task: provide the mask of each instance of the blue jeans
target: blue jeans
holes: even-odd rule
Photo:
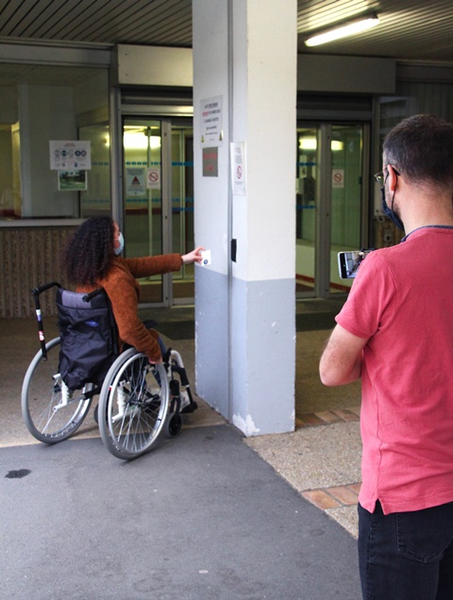
[[[370,513],[359,504],[358,508],[359,516],[359,563],[363,600],[453,600],[453,502],[424,510],[384,515],[378,501],[374,513]]]
[[[167,350],[165,345],[160,336],[159,335],[158,341],[162,356],[163,356],[166,354]]]

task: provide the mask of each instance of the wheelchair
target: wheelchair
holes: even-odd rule
[[[163,431],[170,438],[178,435],[182,427],[182,413],[191,413],[198,407],[192,396],[182,357],[176,350],[168,349],[161,364],[151,364],[146,356],[131,346],[118,354],[116,327],[108,298],[104,290],[100,288],[89,294],[79,294],[65,290],[57,281],[32,289],[41,347],[30,363],[23,381],[21,397],[22,416],[28,430],[38,440],[47,444],[55,444],[72,436],[82,424],[89,411],[94,396],[100,394],[95,416],[104,445],[115,457],[125,460],[133,459],[149,451]],[[46,343],[39,299],[39,295],[53,287],[57,288],[58,323],[60,336]]]

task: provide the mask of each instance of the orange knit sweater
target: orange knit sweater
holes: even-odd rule
[[[117,324],[120,340],[120,348],[125,343],[129,344],[148,356],[151,361],[160,360],[161,354],[158,342],[158,335],[156,331],[147,329],[143,324],[138,315],[138,307],[140,288],[136,278],[145,277],[177,271],[181,268],[182,259],[180,254],[168,254],[159,256],[136,258],[127,258],[115,257],[107,276],[97,282],[98,286],[78,286],[77,292],[86,293],[92,291],[100,286],[104,288],[110,300],[115,320]]]

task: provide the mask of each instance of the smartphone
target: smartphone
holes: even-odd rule
[[[361,251],[356,251],[338,252],[338,263],[340,278],[345,279],[354,278],[357,274],[360,264],[368,253],[372,250],[363,250]]]

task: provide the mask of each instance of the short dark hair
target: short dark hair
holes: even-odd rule
[[[92,217],[79,226],[70,240],[63,255],[63,267],[69,280],[76,285],[94,285],[107,274],[114,256],[114,223],[111,217],[107,216]]]
[[[448,189],[453,190],[453,125],[436,116],[427,114],[420,114],[405,119],[393,128],[387,135],[384,141],[383,148],[384,165],[388,164],[392,165],[400,172],[414,182],[423,183]]]

